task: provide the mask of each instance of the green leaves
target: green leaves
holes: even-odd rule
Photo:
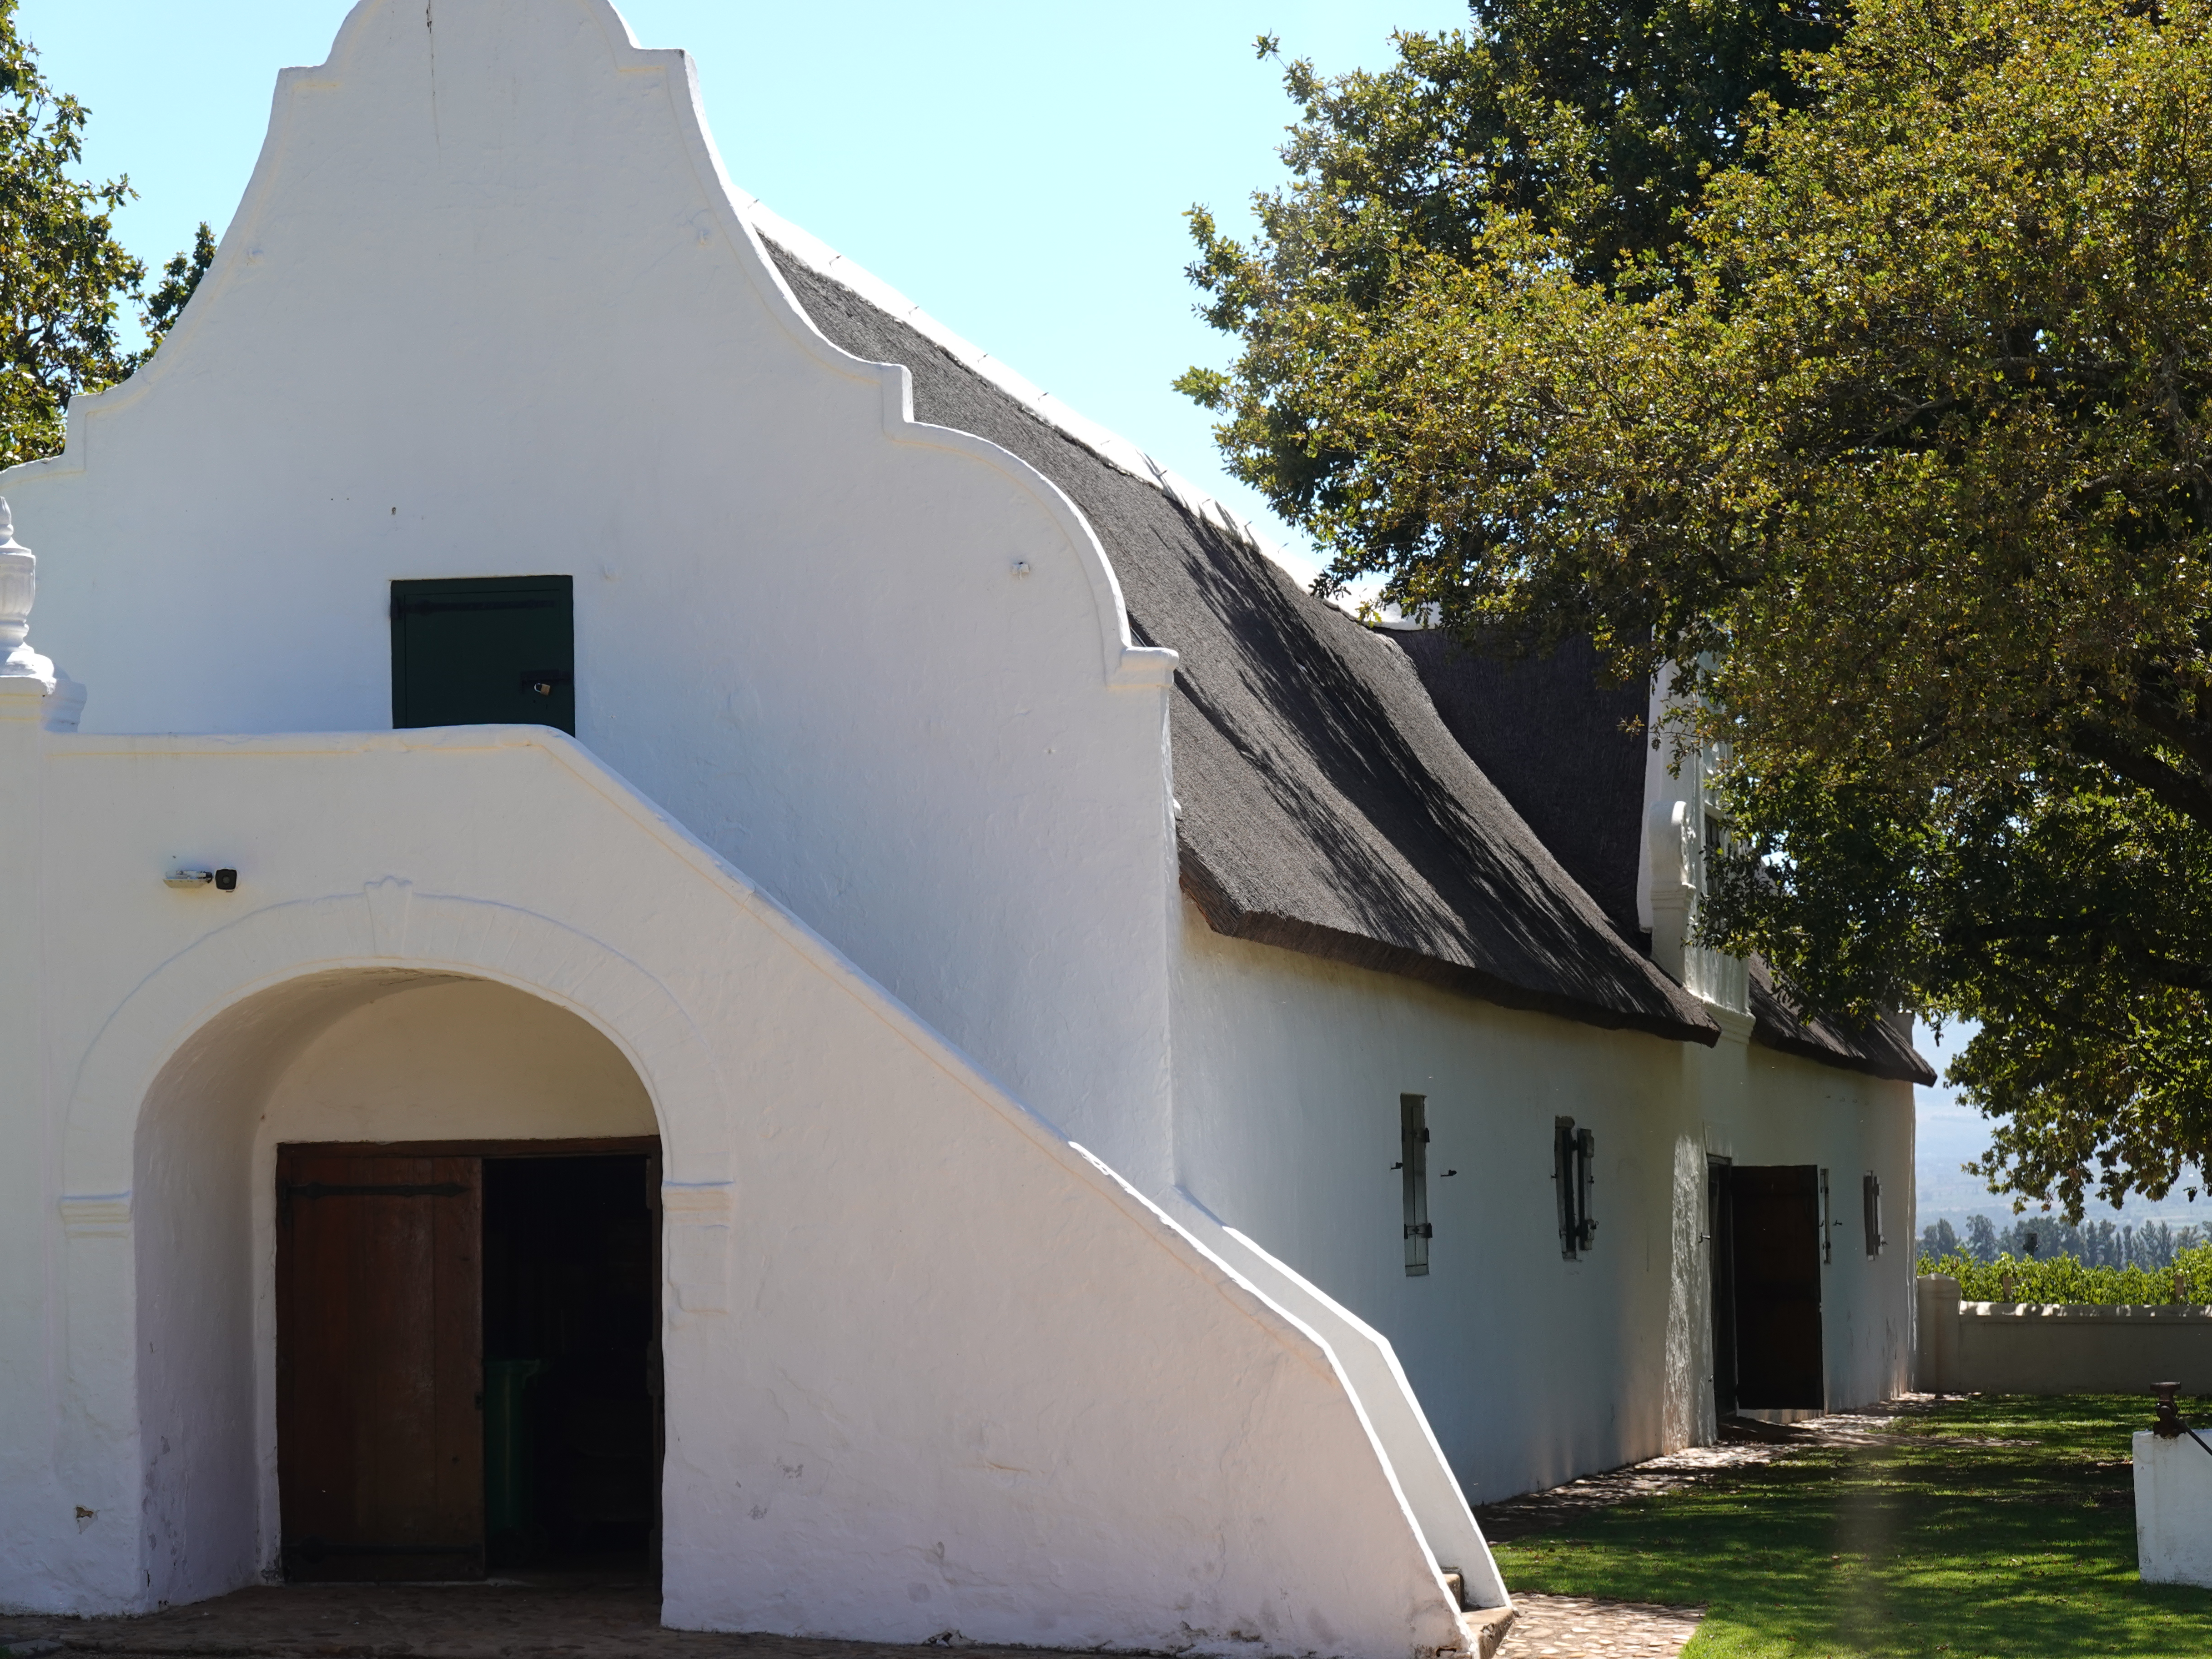
[[[1917,1274],[1942,1273],[1958,1279],[1963,1300],[2120,1305],[2201,1304],[2212,1298],[2212,1244],[2177,1251],[2172,1267],[2086,1266],[2076,1257],[2063,1255],[2015,1260],[2008,1252],[1985,1264],[1954,1252],[1936,1260],[1923,1251],[1915,1263]]]
[[[1488,363],[1450,337],[1450,322],[1532,283],[1522,305],[1541,309],[1552,276],[1645,286],[1667,280],[1652,257],[1679,240],[1707,170],[1741,154],[1750,94],[1796,98],[1785,57],[1833,38],[1832,12],[1815,0],[1640,0],[1624,8],[1572,0],[1478,5],[1468,32],[1397,36],[1400,62],[1390,70],[1325,82],[1303,60],[1285,68],[1285,88],[1304,110],[1282,152],[1292,184],[1254,199],[1262,234],[1249,247],[1224,238],[1202,208],[1189,216],[1200,256],[1188,274],[1209,296],[1202,314],[1243,340],[1243,356],[1229,380],[1195,369],[1177,385],[1226,417],[1218,431],[1234,470],[1340,555],[1340,577],[1367,568],[1358,550],[1376,546],[1385,561],[1419,550],[1453,562],[1452,533],[1486,536],[1474,524],[1426,532],[1455,492],[1429,487],[1461,459],[1434,421],[1481,416]],[[1379,423],[1409,427],[1417,447],[1395,467]]]
[[[1326,586],[1379,575],[1385,599],[1471,635],[1535,642],[1588,632],[1624,677],[1675,664],[1696,703],[1677,738],[1725,747],[1739,852],[1716,873],[1707,937],[1765,957],[1806,1007],[1861,1016],[1899,1005],[1983,1022],[1954,1077],[2003,1119],[1989,1173],[2033,1195],[2156,1190],[2212,1150],[2203,1000],[2212,983],[2212,9],[2117,0],[1867,0],[1845,33],[1818,10],[1643,6],[1617,15],[1530,1],[1480,7],[1467,34],[1402,38],[1392,71],[1324,83],[1294,64],[1290,186],[1259,200],[1261,237],[1239,246],[1194,215],[1208,317],[1241,341],[1232,371],[1194,370],[1179,384],[1215,410],[1231,465],[1333,556]]]
[[[40,75],[33,50],[17,33],[15,0],[0,0],[0,466],[58,452],[69,396],[120,380],[132,367],[115,328],[118,292],[135,294],[144,269],[112,239],[112,215],[131,195],[127,178],[88,185],[70,174],[81,158],[86,111],[75,99],[52,92]]]
[[[213,260],[216,240],[205,222],[199,227],[194,249],[169,261],[163,282],[139,312],[149,343],[136,354],[124,350],[116,320],[122,300],[140,297],[146,269],[113,238],[112,214],[133,195],[126,177],[95,184],[76,179],[88,112],[74,99],[49,88],[40,72],[34,49],[16,28],[17,0],[0,0],[0,467],[56,453],[63,447],[68,399],[118,381],[150,358]]]
[[[194,246],[189,253],[179,252],[165,266],[163,283],[150,295],[140,314],[149,343],[136,362],[142,363],[152,356],[187,304],[212,264],[217,246],[210,225],[203,221],[197,228]]]
[[[1738,770],[1731,785],[1745,833],[1718,864],[1705,921],[1711,941],[1788,964],[1792,993],[1814,1007],[1931,1006],[1978,1021],[1980,1029],[1950,1069],[1952,1079],[1997,1120],[1983,1171],[1998,1186],[2058,1203],[2075,1220],[2087,1203],[2141,1191],[2161,1198],[2212,1139],[2212,1054],[2204,1039],[2212,987],[2212,831],[2148,794],[2087,770],[1914,794],[1865,780],[1836,786],[1806,772]]]

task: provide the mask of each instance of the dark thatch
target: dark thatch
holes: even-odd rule
[[[1069,495],[1100,536],[1121,582],[1134,634],[1182,653],[1170,715],[1183,887],[1212,927],[1224,933],[1413,977],[1505,1005],[1711,1044],[1718,1030],[1700,1004],[1631,947],[1451,736],[1402,650],[1308,594],[1249,545],[1194,516],[1158,488],[1107,462],[898,319],[775,248],[784,277],[826,336],[858,356],[908,368],[918,418],[981,436],[1030,462]]]
[[[1648,933],[1638,920],[1637,893],[1645,783],[1648,689],[1640,683],[1624,686],[1602,683],[1598,653],[1587,641],[1571,641],[1552,653],[1514,659],[1478,653],[1439,630],[1396,632],[1393,637],[1412,659],[1447,728],[1629,944],[1648,952]]]
[[[1603,678],[1596,652],[1587,641],[1569,641],[1553,653],[1517,657],[1476,652],[1443,632],[1423,630],[1394,635],[1415,665],[1445,724],[1528,824],[1598,903],[1624,937],[1648,952],[1650,934],[1640,927],[1636,898],[1649,734],[1643,730],[1648,693],[1641,684],[1621,687]],[[1778,1050],[1895,1080],[1931,1085],[1936,1074],[1925,1060],[1886,1024],[1854,1028],[1830,1018],[1802,1019],[1778,993],[1765,963],[1754,960],[1750,977],[1754,1041]]]
[[[1784,1052],[1886,1079],[1929,1085],[1937,1081],[1934,1069],[1905,1039],[1884,1023],[1854,1027],[1825,1017],[1807,1021],[1794,1012],[1776,989],[1768,966],[1756,957],[1752,960],[1750,1000],[1755,1023],[1753,1041]]]

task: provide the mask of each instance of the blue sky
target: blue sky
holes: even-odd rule
[[[643,46],[686,47],[696,61],[710,121],[732,179],[1091,418],[1123,434],[1299,552],[1303,544],[1218,469],[1206,415],[1168,387],[1191,362],[1225,363],[1226,343],[1193,316],[1184,209],[1199,201],[1239,224],[1251,191],[1280,177],[1274,151],[1294,111],[1281,91],[1279,65],[1257,61],[1251,42],[1263,30],[1329,71],[1388,64],[1391,29],[1454,27],[1466,17],[1464,0],[1137,0],[1110,9],[975,0],[928,6],[860,0],[831,8],[726,0],[625,0],[621,8]],[[118,218],[124,240],[151,264],[186,246],[203,217],[220,234],[240,198],[260,145],[277,69],[322,61],[350,0],[24,0],[19,15],[52,81],[92,109],[87,165],[95,173],[128,173],[141,198]]]
[[[1276,64],[1256,61],[1251,41],[1264,31],[1329,73],[1388,64],[1392,28],[1449,28],[1466,17],[1462,0],[1136,0],[1111,9],[967,0],[931,7],[864,0],[834,8],[717,0],[627,0],[623,8],[641,44],[688,48],[697,62],[710,122],[733,179],[1086,415],[1120,432],[1268,530],[1304,572],[1314,568],[1310,550],[1218,467],[1206,416],[1168,386],[1191,362],[1225,363],[1228,344],[1193,315],[1184,209],[1196,201],[1242,227],[1249,193],[1281,178],[1274,151],[1292,114]],[[277,69],[322,61],[349,0],[23,0],[19,16],[54,83],[91,107],[88,169],[129,175],[140,197],[118,216],[123,240],[152,265],[186,246],[202,218],[222,231],[258,153]],[[1979,1118],[1939,1091],[1923,1091],[1921,1182],[1930,1213],[2001,1210],[1955,1170],[1984,1145]]]

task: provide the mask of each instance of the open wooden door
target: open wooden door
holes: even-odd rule
[[[1820,1172],[1817,1166],[1737,1166],[1729,1169],[1735,1365],[1735,1407],[1738,1410],[1826,1408],[1822,1342]]]
[[[284,1571],[294,1581],[481,1578],[484,1572],[482,1382],[481,1160],[472,1157],[391,1156],[280,1148],[277,1174],[277,1311],[279,1477]]]

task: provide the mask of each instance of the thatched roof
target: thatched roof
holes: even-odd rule
[[[1796,1014],[1776,990],[1765,963],[1754,957],[1751,964],[1751,1005],[1755,1021],[1754,1041],[1776,1049],[1882,1078],[1927,1085],[1937,1081],[1934,1069],[1899,1032],[1882,1022],[1859,1028],[1826,1018],[1807,1021]]]
[[[786,279],[824,334],[856,356],[909,368],[917,418],[982,436],[1027,460],[1066,491],[1092,524],[1117,572],[1136,635],[1182,653],[1170,710],[1182,884],[1212,926],[1222,933],[1424,980],[1507,1005],[1709,1043],[1718,1033],[1700,1005],[1632,948],[1444,728],[1410,662],[1395,645],[1308,594],[1247,540],[1205,520],[1157,485],[1102,458],[904,322],[771,245]]]
[[[1030,462],[1068,495],[1096,530],[1120,579],[1135,637],[1181,653],[1170,714],[1182,887],[1216,931],[1589,1024],[1711,1044],[1719,1032],[1703,1005],[1649,961],[1635,902],[1644,771],[1642,689],[1601,687],[1587,647],[1510,664],[1476,657],[1431,634],[1377,634],[1307,593],[1247,537],[1212,521],[1119,441],[1085,441],[1023,396],[888,308],[769,240],[779,269],[818,327],[848,352],[909,369],[917,418],[983,437]],[[1754,1039],[1774,1048],[1883,1077],[1931,1082],[1927,1064],[1885,1025],[1862,1032],[1796,1018],[1754,963]]]
[[[1631,945],[1649,949],[1638,913],[1637,893],[1645,787],[1647,687],[1602,684],[1598,654],[1588,642],[1571,642],[1553,653],[1516,659],[1473,651],[1441,631],[1404,631],[1392,635],[1413,660],[1447,728]]]

